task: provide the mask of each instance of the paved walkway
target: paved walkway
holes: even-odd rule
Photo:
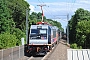
[[[67,49],[70,49],[66,44],[61,41],[60,42],[53,52],[49,57],[48,60],[67,60]]]

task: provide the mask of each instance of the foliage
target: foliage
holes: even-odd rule
[[[78,48],[76,43],[73,44],[72,45],[71,43],[70,48],[77,49]]]
[[[26,1],[22,0],[7,0],[6,2],[7,6],[10,10],[10,15],[11,13],[14,23],[15,21],[16,27],[17,28],[18,28],[24,31],[25,31],[25,27],[26,13],[26,9],[29,9],[29,5]]]
[[[16,46],[16,44],[18,40],[16,36],[11,34],[7,32],[6,33],[0,34],[0,49],[5,48],[3,49]]]
[[[42,13],[38,12],[40,13],[32,12],[30,16],[30,21],[32,25],[32,22],[36,23],[41,21],[42,17]],[[44,20],[46,20],[46,17],[44,15]]]
[[[26,1],[22,0],[0,0],[0,49],[5,48],[11,47],[14,46],[22,44],[21,43],[21,41],[20,41],[22,37],[25,37],[25,27],[26,13],[26,9],[29,9],[29,5]]]
[[[90,41],[90,37],[89,36],[90,35],[90,25],[89,24],[90,24],[90,21],[85,20],[80,22],[78,22],[76,31],[77,31],[77,34],[76,34],[76,39],[78,39],[77,43],[78,43],[78,45],[82,45],[84,48],[87,48],[88,46],[90,46],[90,43],[88,41]],[[89,48],[90,48],[90,47]]]
[[[11,28],[15,26],[15,24],[11,17],[11,16],[8,10],[9,10],[5,4],[6,3],[2,0],[0,0],[0,33],[8,31],[10,32]]]
[[[24,37],[25,39],[25,33],[20,30],[21,29],[15,28],[12,32],[12,34],[16,36],[18,40],[16,44],[18,47],[21,43],[21,38]]]
[[[82,47],[80,46],[78,47],[76,43],[74,43],[70,45],[70,48],[77,49],[82,49]]]
[[[60,22],[55,21],[51,19],[48,19],[45,21],[54,26],[56,26],[60,29],[62,30],[62,27],[60,26],[62,26]]]
[[[89,27],[90,21],[90,12],[81,8],[77,9],[79,10],[76,10],[75,14],[74,14],[69,22],[69,32],[70,36],[69,34],[70,38],[69,36],[70,42],[71,43],[77,43],[78,46],[82,46],[82,48],[90,48],[89,45],[90,47],[90,43],[88,42],[90,39],[89,37],[90,33],[90,25]]]

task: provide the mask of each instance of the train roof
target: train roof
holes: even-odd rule
[[[50,26],[51,29],[55,29],[58,30],[59,28],[55,26]]]
[[[31,28],[29,29],[34,29],[41,28],[45,29],[48,28],[49,25],[31,25]]]
[[[58,30],[59,28],[55,26],[51,26],[53,25],[46,23],[48,22],[37,22],[37,24],[35,25],[31,25],[31,28],[29,29],[34,29],[41,28],[45,29],[44,28],[46,29],[47,27],[47,30],[49,26],[51,30],[52,29]]]
[[[50,25],[50,26],[52,25],[46,22],[38,22],[35,24],[40,25]]]

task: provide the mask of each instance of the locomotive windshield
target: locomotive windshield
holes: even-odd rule
[[[46,34],[46,30],[40,30],[40,34]]]
[[[47,39],[47,29],[31,29],[30,39]]]
[[[39,30],[35,29],[31,29],[31,34],[38,34],[39,32]]]

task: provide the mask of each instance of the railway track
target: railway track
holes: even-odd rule
[[[54,49],[53,47],[52,51],[48,52],[45,56],[32,56],[26,60],[46,60],[49,56],[54,50]]]
[[[31,56],[28,60],[42,60],[43,56],[34,56],[36,57]]]
[[[49,52],[44,56],[32,56],[26,60],[47,60],[52,53],[54,51],[58,44],[54,47],[53,47],[51,51]]]

